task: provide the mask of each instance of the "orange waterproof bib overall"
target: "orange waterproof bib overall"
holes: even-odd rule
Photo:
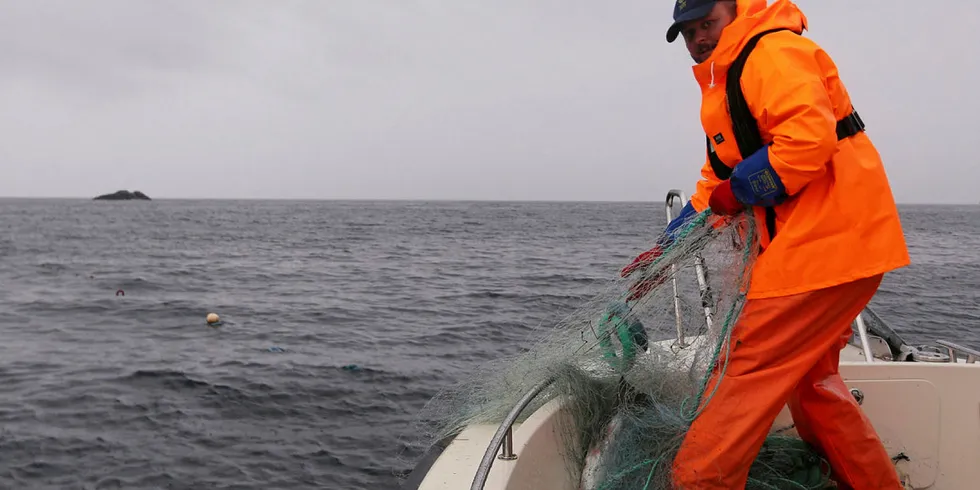
[[[851,322],[872,298],[882,278],[878,275],[835,287],[791,296],[748,301],[732,333],[731,348],[723,378],[713,377],[707,391],[717,388],[693,423],[673,464],[675,487],[684,490],[732,490],[745,488],[750,466],[758,453],[777,415],[788,401],[800,437],[819,449],[828,460],[839,483],[855,490],[902,490],[897,472],[871,424],[839,375],[839,354],[851,335]]]

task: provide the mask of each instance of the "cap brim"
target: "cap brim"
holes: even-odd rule
[[[692,9],[678,17],[675,21],[669,28],[666,34],[666,39],[668,43],[673,43],[681,31],[681,24],[707,16],[712,10],[716,2],[711,2],[711,3]]]

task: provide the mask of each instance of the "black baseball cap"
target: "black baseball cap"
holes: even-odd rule
[[[672,43],[677,37],[681,28],[680,24],[686,22],[700,18],[708,15],[719,0],[677,0],[675,4],[673,15],[674,23],[671,25],[666,34],[666,39],[668,43]]]

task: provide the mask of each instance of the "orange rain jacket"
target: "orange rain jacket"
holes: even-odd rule
[[[807,24],[804,14],[790,0],[777,0],[767,8],[765,0],[737,0],[737,18],[723,30],[719,43],[709,58],[692,69],[702,91],[701,121],[718,157],[730,168],[742,161],[726,106],[725,84],[727,70],[749,39],[758,33],[775,28],[791,28],[763,36],[747,60],[740,80],[748,107],[758,123],[763,142],[772,144],[768,150],[771,165],[782,181],[789,197],[774,208],[777,228],[771,242],[766,232],[764,207],[754,208],[764,248],[753,269],[748,299],[790,295],[820,289],[868,277],[908,265],[910,261],[897,209],[880,156],[865,132],[837,141],[836,122],[853,111],[850,98],[829,55],[813,42],[801,35]],[[711,192],[720,182],[707,159],[691,201],[697,212],[706,209]]]

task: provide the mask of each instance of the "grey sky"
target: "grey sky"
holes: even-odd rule
[[[672,10],[671,0],[306,0],[167,0],[1,0],[0,9],[0,196],[90,196],[119,189],[139,189],[156,198],[370,198],[624,200],[661,200],[669,187],[692,191],[705,151],[699,120],[699,93],[684,46],[663,40]],[[830,51],[884,161],[899,202],[977,203],[980,171],[975,144],[979,109],[978,3],[966,0],[944,2],[938,12],[931,2],[866,0],[798,0],[810,23],[809,35]]]

